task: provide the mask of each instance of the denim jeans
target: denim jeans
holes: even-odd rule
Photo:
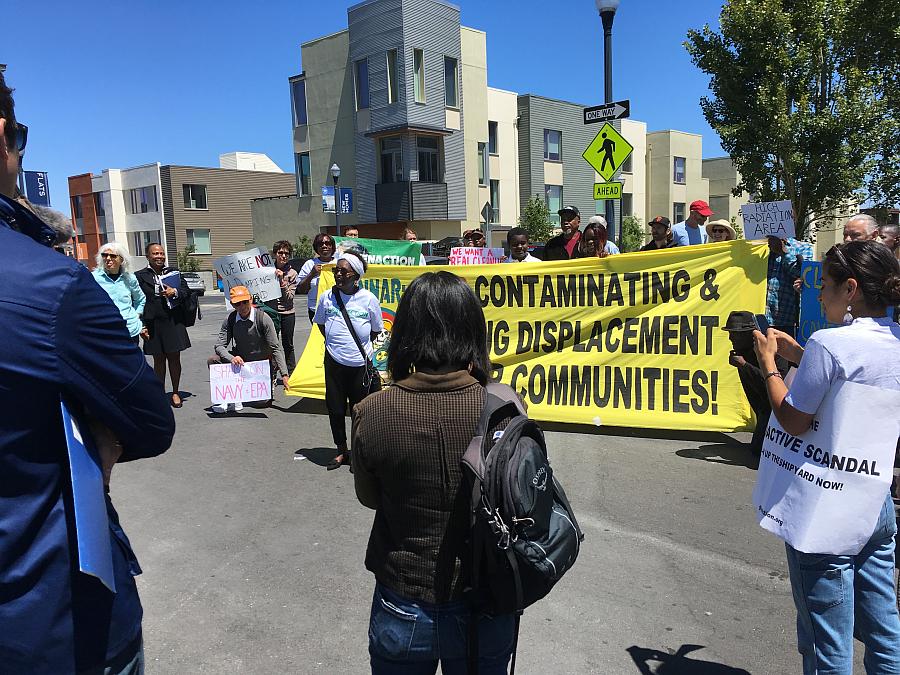
[[[469,618],[468,604],[460,601],[439,605],[431,605],[403,598],[380,584],[376,584],[372,605],[369,633],[369,649],[372,675],[434,675],[440,661],[443,675],[464,675],[467,671],[467,629]],[[514,615],[502,615],[495,617],[482,616],[479,620],[479,675],[505,675],[513,644]]]
[[[787,545],[787,558],[794,600],[797,610],[798,649],[802,656],[804,675],[851,675],[853,671],[853,644],[854,636],[866,645],[864,661],[867,674],[900,674],[900,618],[893,578],[896,524],[892,500],[888,494],[871,539],[859,554],[852,556],[802,553]]]

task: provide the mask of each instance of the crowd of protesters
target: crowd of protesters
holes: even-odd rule
[[[69,413],[87,427],[95,439],[106,484],[115,463],[152,457],[168,450],[176,428],[172,408],[181,408],[181,352],[190,348],[190,290],[159,244],[147,247],[147,267],[132,272],[126,250],[114,242],[100,247],[94,272],[52,250],[60,236],[18,196],[16,181],[28,128],[16,121],[12,96],[0,72],[0,319],[12,334],[0,358],[0,401],[7,420],[0,436],[0,589],[0,671],[16,673],[98,672],[127,675],[143,673],[142,611],[133,576],[141,573],[107,492],[105,499],[117,592],[112,595],[99,579],[77,572],[77,527],[68,501],[68,456],[75,451],[64,427]],[[294,271],[289,241],[277,241],[272,248],[281,296],[269,306],[256,302],[244,285],[228,289],[232,309],[222,323],[209,365],[270,361],[286,390],[295,364],[295,294],[306,294],[309,319],[324,337],[325,394],[335,452],[328,469],[353,466],[358,500],[376,512],[365,563],[376,577],[369,648],[373,673],[434,672],[440,660],[445,672],[464,672],[466,621],[477,621],[479,672],[504,673],[514,644],[512,615],[476,618],[464,598],[467,512],[458,506],[464,486],[459,465],[481,411],[491,370],[483,309],[468,284],[448,271],[421,274],[408,286],[398,305],[387,360],[395,385],[378,396],[382,381],[372,365],[375,339],[384,328],[379,300],[361,285],[368,264],[352,250],[337,255],[334,237],[323,233],[313,240],[315,256]],[[846,221],[843,243],[824,256],[821,298],[828,319],[842,327],[814,333],[804,350],[796,342],[802,250],[795,241],[769,237],[765,332],[750,312],[733,312],[724,326],[734,348],[729,356],[760,422],[751,444],[758,453],[769,412],[792,435],[807,431],[829,390],[846,381],[900,391],[900,328],[887,314],[900,300],[900,241],[897,229],[861,214]],[[893,578],[895,519],[888,494],[871,537],[859,555],[843,556],[787,550],[804,672],[850,672],[854,634],[866,644],[866,665],[873,672],[895,672],[900,660],[900,624]],[[562,232],[545,243],[543,258],[549,261],[601,258],[620,254],[603,216],[592,216],[582,229],[579,208],[568,205],[559,211]],[[735,240],[735,228],[698,199],[683,222],[672,225],[664,215],[653,218],[644,252]],[[508,263],[535,263],[526,229],[514,228],[507,233]],[[463,234],[466,246],[486,246],[486,233],[476,228]],[[318,288],[324,266],[333,265],[334,285],[320,296]],[[790,388],[783,380],[791,364],[798,370]],[[401,238],[416,242],[416,233],[407,227]],[[353,423],[350,439],[345,428],[348,409]],[[167,373],[173,390],[164,392]]]

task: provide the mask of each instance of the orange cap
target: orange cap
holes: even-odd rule
[[[249,301],[252,299],[249,291],[246,286],[239,285],[231,287],[230,292],[230,301],[232,304],[243,301]]]

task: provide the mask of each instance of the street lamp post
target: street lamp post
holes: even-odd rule
[[[332,176],[334,184],[334,204],[335,214],[336,236],[340,236],[339,213],[340,207],[339,182],[341,171],[340,167],[336,163],[331,166],[330,172]]]
[[[611,103],[613,99],[612,76],[612,29],[615,14],[621,0],[595,0],[595,4],[601,18],[604,34],[604,103]],[[605,217],[610,238],[615,242],[616,228],[613,200],[605,200]],[[618,241],[621,245],[621,235]]]

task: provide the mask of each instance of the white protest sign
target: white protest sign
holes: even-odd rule
[[[900,427],[900,392],[841,380],[829,391],[822,403],[809,430],[798,437],[787,434],[772,414],[767,427],[753,499],[760,526],[776,535],[801,552],[837,555],[855,555],[862,549],[872,535],[892,480],[894,454]]]
[[[222,404],[266,400],[272,398],[270,364],[268,360],[246,362],[240,367],[229,364],[210,364],[210,386],[211,400],[213,404]]]
[[[247,287],[252,296],[257,296],[263,302],[280,298],[282,293],[275,271],[274,263],[269,253],[264,248],[259,247],[222,257],[213,262],[218,274],[223,278],[224,290],[227,298],[232,286],[243,285]]]
[[[452,247],[449,259],[449,265],[458,265],[492,264],[501,262],[504,255],[504,251],[502,247],[494,248],[472,247]]]
[[[784,239],[795,237],[795,228],[791,203],[788,199],[774,202],[751,203],[741,206],[741,213],[744,223],[744,235],[746,240],[764,239],[769,236],[774,236]]]

